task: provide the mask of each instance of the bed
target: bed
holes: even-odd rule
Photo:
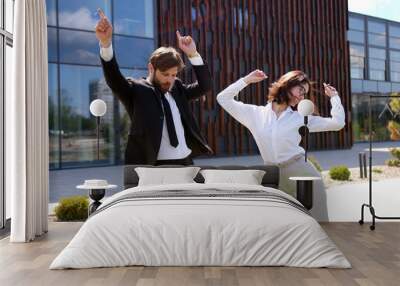
[[[204,183],[204,178],[199,172],[192,183],[143,186],[138,185],[139,177],[135,170],[137,166],[131,165],[124,168],[124,191],[107,198],[99,208],[82,226],[75,236],[50,265],[50,269],[112,267],[138,265],[151,266],[273,266],[351,268],[350,264],[343,254],[330,239],[318,223],[298,201],[277,189],[279,182],[279,169],[275,166],[200,166],[201,170],[265,170],[260,185],[251,185],[232,183]],[[178,166],[162,166],[169,168]]]

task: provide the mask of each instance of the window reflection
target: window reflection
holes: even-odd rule
[[[49,62],[55,62],[58,60],[57,55],[57,29],[55,28],[49,28],[47,29],[48,35],[48,58]]]
[[[106,84],[101,69],[96,67],[73,66],[69,65],[61,65],[60,70],[60,99],[61,101],[60,112],[62,135],[62,161],[64,167],[80,165],[93,165],[97,159],[96,119],[90,114],[89,107],[91,101],[98,98],[103,99],[107,105],[107,112],[105,116],[101,118],[100,155],[100,162],[97,163],[107,164],[114,163],[114,146],[113,142],[114,138],[113,121],[113,97],[111,91]]]
[[[386,34],[386,27],[385,23],[379,22],[377,22],[369,20],[368,23],[368,31],[371,33],[379,34],[384,35]]]
[[[350,55],[358,56],[360,57],[364,57],[365,55],[364,47],[365,46],[361,45],[350,44]]]
[[[99,50],[99,46],[98,41],[95,36],[95,33],[91,32],[75,31],[61,29],[59,30],[60,48],[60,62],[67,63],[85,64],[100,65]]]
[[[389,36],[400,37],[400,26],[396,25],[397,26],[392,25],[389,25]]]
[[[399,116],[393,117],[393,110],[389,110],[388,107],[392,101],[400,101],[399,99],[381,98],[372,98],[371,103],[373,121],[372,119],[373,141],[388,141],[393,140],[392,133],[390,130],[390,126],[389,122],[395,122],[395,124],[399,124],[400,120]],[[353,133],[355,141],[368,141],[369,127],[368,123],[369,113],[369,95],[391,95],[391,93],[364,93],[353,93],[352,98],[352,109]],[[394,95],[399,95],[399,93],[392,93]]]
[[[153,24],[154,20],[153,13],[153,1],[143,0],[135,0],[135,5],[132,5],[132,0],[119,0],[114,2],[113,10],[115,18],[114,21],[114,29],[115,33],[120,34],[137,36],[150,37],[154,37],[154,28]]]
[[[363,44],[365,41],[365,39],[364,32],[355,31],[349,30],[348,33],[348,38],[350,42],[354,42]]]
[[[64,27],[94,31],[94,28],[99,18],[97,14],[97,9],[100,8],[102,9],[110,21],[112,20],[111,16],[110,7],[110,1],[104,0],[91,0],[89,1],[73,0],[58,1],[59,13],[59,26]]]
[[[375,34],[371,33],[368,33],[368,40],[370,45],[375,45],[377,46],[386,47],[386,36],[384,35]]]
[[[369,48],[369,65],[370,69],[369,73],[370,75],[370,79],[375,80],[385,80],[386,62],[386,50],[384,49],[373,48]]]
[[[379,59],[385,60],[386,58],[386,50],[384,49],[373,48],[369,48],[369,57]]]
[[[389,47],[391,48],[400,49],[400,38],[390,37],[389,40]]]
[[[115,43],[114,47],[116,54],[117,59],[120,67],[131,68],[147,68],[148,59],[154,49],[154,39],[148,39],[132,38],[120,36],[114,36]]]
[[[59,140],[62,133],[59,123],[58,100],[58,92],[57,69],[57,64],[48,64],[48,101],[49,133],[49,160],[50,168],[60,168],[59,144]]]
[[[129,124],[129,119],[124,108],[120,106],[118,115],[114,115],[113,103],[115,100],[103,78],[103,73],[100,66],[99,46],[94,32],[94,28],[99,18],[97,14],[97,8],[101,8],[113,24],[114,30],[114,50],[125,75],[136,78],[147,75],[147,64],[149,56],[154,49],[154,24],[153,1],[141,0],[136,1],[122,0],[115,1],[105,0],[82,1],[78,0],[46,0],[46,6],[48,30],[49,84],[49,108],[50,164],[51,168],[64,168],[74,166],[89,166],[95,164],[109,164],[118,163],[114,159],[119,157],[123,159]],[[96,161],[97,156],[95,140],[95,119],[90,116],[89,111],[90,100],[100,97],[107,102],[108,111],[103,119],[103,129],[101,145],[101,162]],[[116,140],[114,135],[115,128],[120,128],[121,139]],[[118,118],[120,126],[114,127],[114,118]],[[111,16],[111,4],[113,10],[114,20]],[[121,156],[115,156],[115,152],[121,152]]]
[[[349,28],[353,30],[357,30],[364,31],[364,20],[362,18],[354,17],[349,17]]]
[[[56,20],[56,1],[54,0],[46,0],[46,7],[47,21],[47,25],[55,26],[57,25]]]
[[[350,69],[351,74],[351,78],[359,79],[363,79],[364,77],[364,64],[365,50],[363,45],[359,45],[351,44],[350,47],[350,55],[351,71]]]

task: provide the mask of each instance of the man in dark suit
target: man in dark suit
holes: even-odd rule
[[[189,101],[198,99],[211,90],[211,78],[208,68],[197,51],[193,39],[189,36],[181,36],[177,30],[177,38],[179,47],[188,57],[194,69],[198,82],[188,85],[183,83],[177,78],[177,74],[184,66],[183,60],[178,52],[173,47],[161,47],[154,51],[150,57],[148,65],[148,78],[137,79],[125,78],[120,71],[111,45],[112,33],[112,26],[102,11],[98,9],[100,19],[96,26],[96,36],[100,43],[100,54],[105,78],[114,95],[124,104],[131,121],[131,126],[125,154],[125,164],[149,164],[154,165],[173,164],[188,165],[193,164],[192,157],[201,154],[212,154],[211,149],[202,135],[189,107]]]

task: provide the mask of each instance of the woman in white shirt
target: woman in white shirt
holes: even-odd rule
[[[250,130],[255,140],[265,164],[274,164],[280,166],[280,189],[295,196],[296,182],[287,179],[292,176],[322,176],[311,163],[305,162],[304,155],[305,151],[299,144],[302,139],[298,129],[304,125],[304,117],[293,109],[310,89],[310,83],[305,73],[301,71],[291,71],[284,75],[276,82],[272,84],[269,90],[267,106],[260,106],[244,103],[234,99],[241,90],[251,83],[257,83],[268,77],[261,70],[255,70],[229,86],[217,95],[217,101],[230,115]],[[345,113],[339,96],[334,87],[324,83],[325,94],[330,98],[331,106],[331,117],[309,116],[308,121],[309,132],[337,131],[343,128],[345,124]],[[323,191],[324,186],[322,180],[314,182],[314,192]]]

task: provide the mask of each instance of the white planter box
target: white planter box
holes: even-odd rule
[[[314,193],[314,206],[311,212],[318,221],[341,221],[358,222],[361,217],[361,205],[364,203],[369,203],[369,186],[368,181],[360,183],[356,183],[340,184],[328,187],[323,194]],[[400,178],[394,178],[372,182],[372,190],[373,204],[376,215],[385,217],[400,216]],[[364,221],[371,221],[372,218],[369,211],[369,208],[365,208],[364,217]]]

